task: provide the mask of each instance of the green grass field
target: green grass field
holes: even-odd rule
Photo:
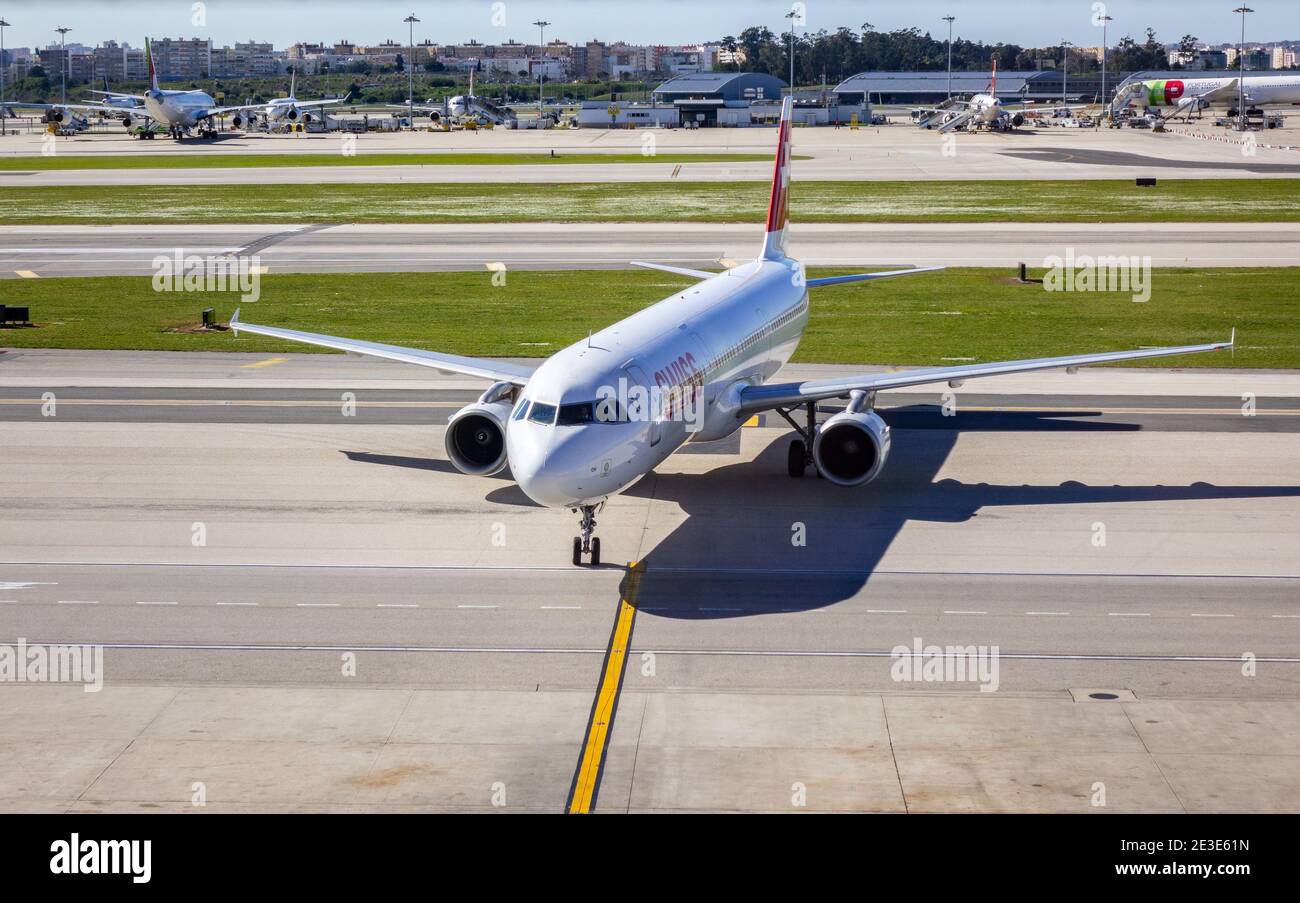
[[[228,223],[511,222],[762,222],[770,188],[762,182],[707,183],[659,182],[614,184],[443,184],[433,183],[302,185],[89,186],[5,187],[0,204],[0,224]],[[1131,181],[1008,181],[995,184],[948,182],[807,182],[796,185],[791,196],[793,222],[1300,222],[1300,180],[1163,180],[1157,189],[1136,189]]]
[[[69,155],[0,157],[0,171],[134,170],[139,169],[232,169],[263,167],[482,165],[486,166],[719,162],[770,162],[771,154],[715,153],[661,153],[651,156],[634,153],[598,153],[577,151],[552,154],[446,152],[440,153],[359,153],[351,157],[337,153],[222,154],[216,147],[212,153],[171,153],[103,156]]]
[[[1156,270],[1151,301],[1137,304],[1126,294],[1050,294],[1040,285],[1018,285],[1000,270],[958,269],[882,283],[816,289],[810,326],[796,359],[805,362],[938,365],[956,358],[984,361],[1224,340],[1235,325],[1239,340],[1237,352],[1152,361],[1158,367],[1300,368],[1300,269],[1270,269]],[[544,356],[690,284],[689,280],[649,271],[515,272],[503,287],[494,287],[488,272],[354,275],[272,275],[263,278],[261,301],[241,304],[246,321],[473,355],[512,357]],[[0,329],[0,346],[19,347],[282,352],[312,349],[253,336],[175,331],[197,325],[203,307],[212,305],[223,323],[241,303],[235,295],[157,294],[146,276],[5,281],[3,293],[6,304],[30,306],[38,328]]]

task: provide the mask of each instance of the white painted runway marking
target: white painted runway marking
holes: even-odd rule
[[[1118,617],[1150,617],[1150,613],[1123,613],[1109,612],[1108,615]]]
[[[97,600],[58,600],[56,604],[79,605],[95,605],[99,604]]]
[[[252,602],[217,602],[215,606],[244,607],[257,607],[260,603]]]
[[[178,604],[176,601],[168,601],[164,600],[160,601],[155,601],[137,600],[136,605],[155,606],[168,606],[166,605],[174,606]]]
[[[419,608],[418,604],[411,603],[409,604],[387,603],[378,603],[376,607],[379,608],[389,608],[408,609]]]
[[[946,610],[942,613],[950,615],[986,615],[987,611],[954,610]]]
[[[908,613],[907,610],[880,610],[868,609],[867,612],[870,613],[895,614],[903,614]]]
[[[583,606],[552,606],[544,605],[540,607],[543,610],[581,610]]]
[[[462,609],[495,609],[499,607],[497,605],[461,604],[456,607]]]
[[[1229,614],[1210,614],[1192,613],[1190,617],[1205,618],[1231,618],[1235,615]]]
[[[296,603],[296,607],[326,607],[335,608],[340,607],[340,603]]]
[[[1031,616],[1069,616],[1071,612],[1049,611],[1028,611],[1024,614]]]

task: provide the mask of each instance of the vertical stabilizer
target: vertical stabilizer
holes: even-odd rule
[[[773,180],[769,205],[762,259],[779,260],[787,257],[787,238],[789,198],[793,96],[784,98],[781,114]]]
[[[147,37],[145,40],[145,53],[151,84],[152,91],[156,92],[160,91],[157,71],[151,48],[150,42]]]

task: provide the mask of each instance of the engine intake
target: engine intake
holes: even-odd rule
[[[466,406],[456,413],[450,420],[445,433],[445,445],[448,456],[454,466],[464,474],[484,476],[500,472],[507,464],[505,432],[512,406],[509,401],[484,402],[480,401]]]
[[[813,445],[813,457],[819,472],[824,478],[837,485],[849,487],[862,485],[876,478],[887,460],[891,443],[890,428],[876,413],[846,411],[832,417],[820,427]]]

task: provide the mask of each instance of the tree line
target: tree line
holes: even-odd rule
[[[856,31],[847,27],[794,34],[795,79],[798,84],[836,83],[862,71],[947,71],[948,47],[946,34],[937,38],[914,27],[883,32],[864,27]],[[990,44],[954,37],[952,44],[952,64],[954,71],[987,71],[995,59],[1000,70],[1034,70],[1067,66],[1070,74],[1100,70],[1100,61],[1089,54],[1061,47],[1029,48],[1007,43]],[[718,63],[717,70],[761,72],[789,79],[789,33],[778,34],[761,25],[722,38],[720,42],[727,51],[743,51],[744,63]],[[1142,43],[1127,35],[1111,47],[1108,66],[1111,71],[1132,71],[1169,68],[1166,50],[1149,28]],[[1197,42],[1194,36],[1184,36],[1183,45]],[[1099,29],[1097,45],[1101,44]]]

